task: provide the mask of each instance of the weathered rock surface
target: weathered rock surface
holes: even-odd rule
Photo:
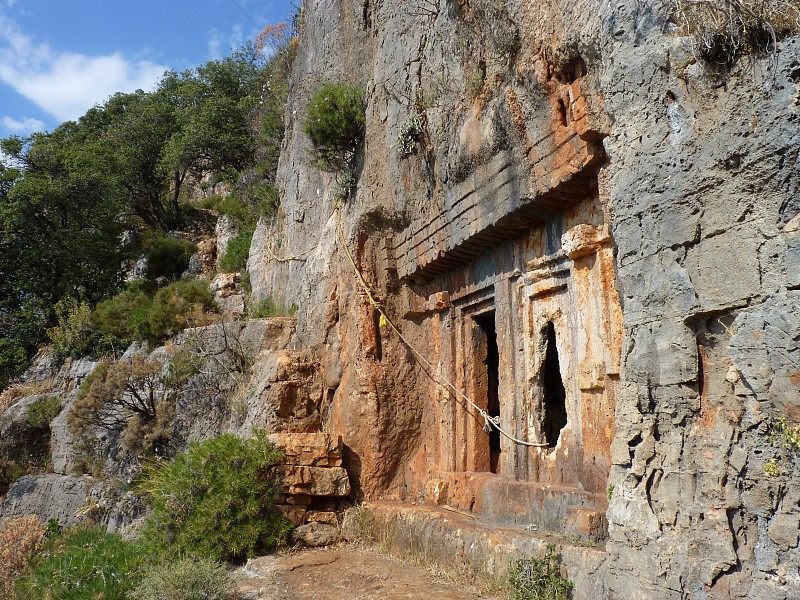
[[[340,436],[334,436],[327,433],[321,432],[317,433],[272,433],[269,437],[270,442],[281,449],[283,454],[282,463],[296,465],[331,467],[338,467],[342,465],[342,441]]]
[[[335,543],[339,540],[339,531],[337,527],[329,524],[315,522],[311,522],[304,525],[301,525],[292,530],[292,541],[310,547],[319,547],[331,545]]]
[[[84,476],[76,477],[54,474],[23,476],[14,483],[0,505],[0,516],[7,518],[33,514],[38,516],[44,522],[54,518],[60,525],[72,525],[92,519],[99,520],[105,507],[99,501],[107,494],[109,486],[98,479]]]
[[[331,497],[347,497],[351,491],[347,470],[340,467],[315,467],[291,465],[282,465],[276,468],[279,473],[278,477],[281,484],[279,491],[284,494]]]
[[[796,454],[769,441],[776,421],[800,422],[800,327],[797,321],[800,254],[800,114],[796,36],[781,42],[768,56],[745,57],[726,69],[698,59],[666,3],[508,2],[500,15],[482,2],[360,5],[331,0],[304,3],[304,26],[279,173],[284,220],[257,229],[248,265],[256,298],[268,295],[299,304],[296,347],[308,346],[318,365],[324,430],[343,437],[343,460],[358,496],[448,503],[459,498],[475,511],[503,506],[502,486],[564,486],[564,500],[586,494],[579,510],[565,503],[563,516],[593,529],[604,512],[608,522],[607,552],[597,554],[590,587],[578,586],[575,598],[791,598],[800,596],[800,555],[794,533],[800,520]],[[357,186],[341,213],[336,212],[335,176],[315,169],[302,125],[308,85],[319,74],[365,87],[367,100],[365,141],[355,163]],[[548,447],[533,448],[482,439],[483,417],[471,418],[467,404],[431,380],[443,376],[490,412],[487,346],[497,345],[498,423],[516,437]],[[345,242],[374,294],[403,333],[384,328],[354,275],[337,233],[340,215]],[[397,153],[398,136],[414,110],[425,120],[423,139],[409,156]],[[276,262],[266,248],[278,234],[286,256],[308,252],[301,261]],[[554,415],[554,380],[564,387],[563,414]],[[529,501],[526,515],[559,514]],[[460,485],[479,470],[487,484]]]

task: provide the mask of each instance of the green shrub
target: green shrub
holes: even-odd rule
[[[364,92],[361,88],[353,87],[338,83],[326,82],[321,85],[312,96],[308,105],[303,129],[312,141],[316,153],[317,165],[322,169],[336,171],[343,170],[350,166],[354,155],[363,136],[366,122]]]
[[[145,556],[141,545],[135,542],[123,540],[118,534],[112,534],[100,529],[81,529],[72,530],[48,542],[42,551],[32,562],[30,567],[17,582],[17,593],[23,598],[47,598],[51,600],[80,600],[101,598],[105,600],[124,600],[141,577]]]
[[[245,271],[253,234],[252,228],[247,230],[241,231],[229,241],[226,251],[220,260],[219,266],[222,271],[231,273],[232,272]]]
[[[288,307],[282,303],[277,302],[272,296],[267,296],[250,309],[250,317],[254,319],[261,318],[272,317],[291,316],[295,314],[299,307],[295,303]]]
[[[213,321],[212,313],[217,311],[213,293],[210,289],[207,282],[199,280],[185,280],[172,283],[162,288],[156,293],[147,318],[147,338],[152,343],[158,343],[187,328],[207,325]]]
[[[290,529],[289,524],[274,507],[275,492],[268,476],[268,470],[279,459],[280,453],[268,441],[265,432],[256,432],[255,437],[247,440],[228,434],[200,443],[192,443],[187,452],[176,456],[172,461],[153,466],[142,485],[152,498],[153,510],[145,531],[157,548],[169,547],[180,552],[195,553],[218,560],[234,560],[252,556],[259,550],[273,548],[284,543]]]
[[[47,396],[38,399],[29,405],[26,414],[28,425],[35,429],[49,427],[49,423],[61,412],[61,403],[59,398],[55,396]]]
[[[196,252],[196,246],[187,240],[181,240],[163,232],[151,231],[144,237],[143,244],[147,259],[147,279],[154,280],[163,277],[169,279],[177,279],[188,267],[191,256]]]
[[[509,573],[509,582],[513,592],[513,600],[566,600],[573,587],[572,583],[560,575],[560,564],[559,557],[555,550],[555,545],[549,544],[545,555],[542,559],[532,558],[520,558],[514,562]]]
[[[218,562],[205,558],[189,557],[162,563],[149,569],[130,597],[134,600],[220,600],[231,597],[232,578],[227,568]]]
[[[152,300],[145,292],[135,287],[124,291],[110,299],[100,303],[96,307],[92,317],[96,328],[103,334],[105,346],[115,350],[121,350],[129,346],[131,342],[146,338],[148,317],[152,306]]]
[[[72,298],[67,297],[59,301],[55,306],[58,325],[47,332],[52,342],[51,349],[54,360],[60,362],[69,357],[79,357],[95,353],[101,345],[102,336],[92,323],[92,310],[86,302],[79,302]]]

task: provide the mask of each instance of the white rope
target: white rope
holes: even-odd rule
[[[469,397],[443,376],[439,372],[414,346],[402,333],[394,322],[385,311],[381,304],[375,299],[371,289],[365,280],[347,246],[342,226],[341,212],[342,204],[340,200],[335,207],[337,214],[337,222],[340,242],[345,253],[354,270],[359,283],[366,294],[371,305],[379,312],[405,345],[426,368],[431,374],[435,382],[446,389],[452,391],[455,395],[463,400],[476,411],[484,420],[484,431],[490,432],[493,427],[502,435],[514,443],[530,447],[550,447],[548,443],[529,442],[515,437],[499,426],[499,416],[494,418],[472,401]]]

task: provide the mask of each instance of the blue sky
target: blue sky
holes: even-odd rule
[[[29,134],[34,131],[49,131],[62,122],[76,119],[88,109],[118,91],[151,90],[166,69],[180,71],[226,55],[253,37],[267,24],[290,20],[295,10],[293,0],[0,0],[0,137]]]

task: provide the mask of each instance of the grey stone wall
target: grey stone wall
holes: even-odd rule
[[[395,275],[415,274],[417,257],[433,261],[456,238],[446,235],[417,243],[411,236],[446,215],[439,230],[461,232],[448,217],[454,191],[502,151],[520,166],[541,139],[530,134],[549,131],[557,91],[537,69],[565,70],[578,59],[585,65],[580,88],[598,119],[605,159],[596,176],[613,244],[624,332],[609,480],[607,590],[611,598],[791,598],[800,596],[798,534],[800,479],[794,454],[771,443],[769,433],[777,419],[800,420],[800,217],[798,154],[800,147],[800,38],[785,39],[769,56],[744,56],[730,70],[698,61],[668,15],[669,2],[507,2],[508,11],[518,27],[521,47],[513,64],[489,59],[482,91],[469,98],[470,64],[458,44],[470,35],[463,22],[464,3],[306,1],[305,28],[295,69],[280,171],[282,221],[258,225],[249,265],[256,296],[270,294],[299,305],[297,344],[315,347],[333,400],[331,425],[353,449],[358,465],[355,481],[376,497],[402,497],[426,443],[437,438],[428,402],[429,389],[396,338],[377,340],[370,312],[336,243],[335,177],[313,168],[308,141],[300,129],[305,103],[316,82],[332,78],[364,86],[368,98],[366,139],[357,163],[360,183],[343,216],[344,234],[359,263],[390,309],[403,314],[402,298],[410,284]],[[403,161],[396,152],[397,136],[419,94],[425,97],[430,136],[424,153]],[[407,335],[435,358],[439,334],[423,316],[402,322]],[[528,162],[517,172],[519,196],[534,199],[544,194],[536,164]],[[477,215],[495,216],[494,196],[469,200]],[[285,258],[309,251],[302,259],[278,262],[265,247],[280,238],[276,253]],[[545,176],[561,167],[545,163]]]

